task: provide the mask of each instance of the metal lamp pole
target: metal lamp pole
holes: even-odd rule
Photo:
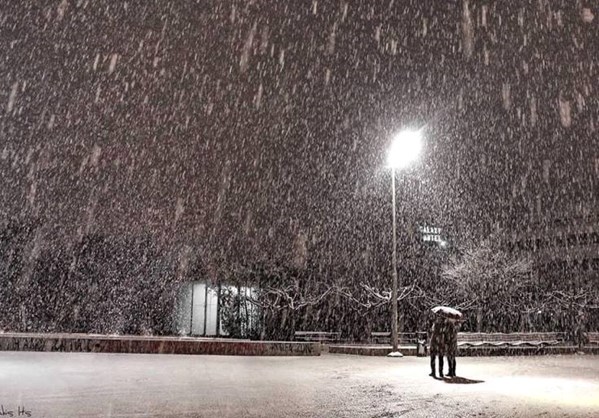
[[[398,283],[397,260],[397,247],[396,202],[395,177],[396,169],[401,169],[405,168],[412,162],[417,159],[422,147],[422,136],[421,131],[405,130],[396,135],[389,151],[388,158],[388,166],[391,168],[392,178],[393,242],[392,266],[393,276],[391,300],[391,305],[392,309],[391,316],[391,333],[392,351],[388,356],[395,357],[402,357],[398,350]]]
[[[393,277],[391,301],[392,301],[392,318],[391,331],[392,351],[397,353],[398,349],[398,285],[397,262],[397,250],[396,227],[396,203],[395,180],[395,167],[392,167],[392,208],[393,214],[392,218],[393,232],[393,243],[392,266]]]

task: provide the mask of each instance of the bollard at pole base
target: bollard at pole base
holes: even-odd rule
[[[425,357],[426,355],[426,342],[422,340],[418,340],[417,343],[417,349],[416,353],[417,357]]]

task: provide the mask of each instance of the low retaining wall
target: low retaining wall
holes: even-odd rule
[[[36,351],[59,352],[91,352],[114,353],[218,355],[269,356],[318,356],[322,352],[320,343],[261,341],[214,339],[207,339],[182,337],[116,336],[77,334],[39,334],[17,333],[0,333],[0,351]]]
[[[522,346],[514,347],[504,346],[500,347],[486,346],[479,346],[477,347],[460,347],[458,350],[458,356],[462,357],[481,356],[511,356],[573,354],[579,352],[578,347],[574,346],[548,346],[544,347],[530,346]],[[385,356],[393,350],[390,346],[382,345],[377,346],[357,345],[330,345],[329,352],[335,354],[345,354],[371,356]],[[400,347],[399,350],[405,356],[416,356],[416,346],[411,347]],[[581,351],[587,354],[599,354],[599,346],[593,347],[587,346]]]
[[[568,354],[574,354],[578,351],[578,347],[572,346],[520,346],[516,347],[512,346],[502,346],[498,347],[486,346],[480,346],[478,347],[460,347],[458,350],[458,355],[463,357],[468,356],[528,356],[545,355]]]
[[[334,354],[349,354],[353,355],[376,356],[386,356],[392,351],[392,347],[383,345],[379,346],[343,345],[331,345],[329,348],[329,353]],[[399,351],[405,356],[416,356],[416,346],[410,346],[406,347],[399,347]]]

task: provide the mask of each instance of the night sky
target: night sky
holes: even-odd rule
[[[210,257],[240,260],[291,260],[293,251],[303,240],[311,255],[328,263],[346,263],[370,251],[388,252],[391,233],[390,172],[385,167],[386,152],[394,132],[406,127],[424,128],[425,154],[409,171],[398,176],[400,228],[418,222],[440,225],[461,237],[484,237],[498,221],[516,229],[574,212],[596,211],[599,189],[599,7],[596,1],[571,0],[475,1],[405,0],[257,1],[4,1],[0,6],[0,215],[40,219],[46,239],[73,241],[85,233],[116,235],[149,235],[170,245],[190,244]]]

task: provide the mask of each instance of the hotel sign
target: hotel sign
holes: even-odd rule
[[[423,242],[424,241],[441,242],[445,241],[441,238],[441,232],[442,232],[441,228],[428,226],[419,226],[419,229],[422,235]]]

